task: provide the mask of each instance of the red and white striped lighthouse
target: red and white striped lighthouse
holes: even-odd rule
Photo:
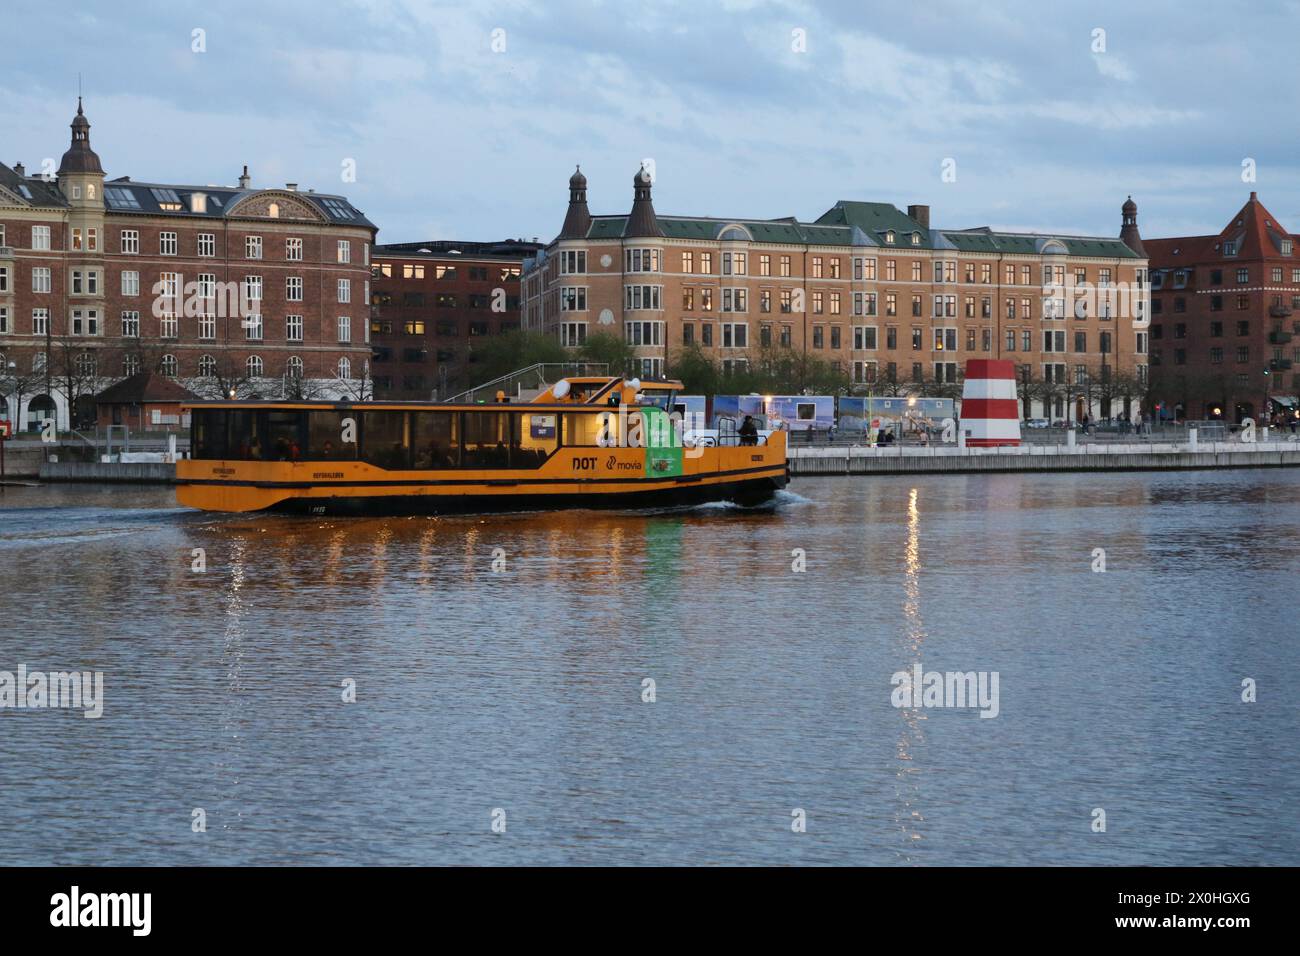
[[[967,361],[961,409],[961,425],[967,446],[1016,446],[1021,445],[1014,362],[1007,360],[971,359]]]

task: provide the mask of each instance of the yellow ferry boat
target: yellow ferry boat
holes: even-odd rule
[[[217,512],[278,511],[314,515],[411,515],[582,507],[647,507],[729,500],[744,504],[762,503],[787,483],[785,434],[741,435],[731,422],[711,447],[685,445],[672,397],[682,388],[678,382],[643,383],[618,377],[578,377],[560,380],[529,402],[483,404],[220,401],[185,405],[191,417],[191,457],[177,462],[177,500],[182,505]]]

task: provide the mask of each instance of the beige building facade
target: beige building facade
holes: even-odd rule
[[[967,358],[1014,360],[1034,406],[1025,413],[1059,420],[1129,414],[1146,378],[1148,305],[1147,264],[1133,214],[1125,204],[1123,239],[931,228],[929,207],[915,204],[904,212],[887,203],[840,201],[815,221],[658,217],[653,209],[651,176],[644,168],[635,175],[632,210],[625,215],[591,216],[586,206],[586,177],[578,170],[570,180],[570,202],[561,235],[524,264],[522,326],[554,334],[573,348],[598,331],[620,334],[635,347],[642,377],[671,376],[675,353],[694,345],[712,356],[725,373],[746,368],[786,349],[828,362],[857,394],[956,387]],[[1121,389],[1097,387],[1121,382],[1130,395],[1113,404]]]

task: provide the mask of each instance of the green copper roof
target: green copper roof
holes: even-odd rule
[[[840,201],[813,223],[800,222],[793,218],[758,220],[657,216],[658,225],[667,238],[713,242],[728,225],[740,225],[748,231],[755,243],[846,246],[876,246],[882,249],[952,249],[959,252],[1039,255],[1047,241],[1061,242],[1072,257],[1139,258],[1121,239],[1046,234],[994,232],[986,227],[968,230],[928,230],[889,203]],[[587,238],[595,240],[621,239],[628,216],[593,216]],[[895,241],[887,242],[891,231]]]
[[[840,200],[817,220],[818,224],[855,226],[882,246],[888,247],[887,234],[892,231],[895,235],[893,246],[908,248],[932,248],[928,229],[905,214],[889,203],[862,202]],[[913,244],[911,234],[919,235],[919,243]]]
[[[1043,243],[1056,240],[1065,246],[1069,256],[1115,258],[1140,258],[1121,239],[1115,239],[1046,234],[1000,233],[983,228],[967,231],[940,231],[941,238],[958,251],[984,253],[1040,254]]]

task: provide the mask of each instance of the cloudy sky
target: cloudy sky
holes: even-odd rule
[[[297,184],[347,195],[381,227],[379,241],[553,237],[563,220],[568,175],[579,161],[589,180],[592,212],[626,212],[634,174],[643,158],[655,160],[655,207],[664,214],[813,219],[840,198],[930,204],[933,224],[1116,235],[1124,196],[1135,196],[1145,236],[1216,233],[1254,190],[1289,230],[1300,232],[1300,110],[1294,57],[1300,29],[1300,2],[1219,2],[1208,13],[1181,2],[985,3],[760,0],[475,2],[336,0],[187,3],[119,1],[24,5],[6,12],[6,55],[0,63],[0,160],[35,168],[65,150],[80,72],[93,139],[109,175],[152,181],[232,184],[246,162],[257,185]],[[342,182],[346,161],[355,161],[356,182]],[[1245,160],[1252,160],[1257,183],[1243,182]]]

